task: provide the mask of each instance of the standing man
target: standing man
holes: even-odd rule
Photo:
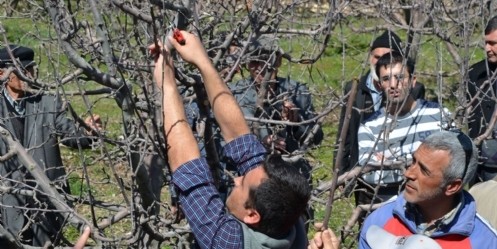
[[[468,74],[469,80],[467,83],[468,98],[471,102],[471,111],[468,120],[469,136],[473,139],[483,134],[488,128],[492,129],[489,125],[492,115],[495,111],[496,104],[494,99],[497,91],[497,76],[496,72],[497,66],[497,15],[489,20],[485,30],[485,45],[486,59],[483,60],[471,66]],[[479,148],[481,155],[480,164],[477,175],[481,181],[487,181],[497,176],[497,126],[494,126],[490,137],[483,141]]]
[[[226,210],[213,181],[207,162],[201,155],[192,131],[188,124],[182,100],[175,82],[174,71],[170,54],[152,44],[150,50],[156,56],[154,78],[163,94],[164,129],[167,140],[167,154],[172,173],[172,180],[177,189],[182,208],[200,248],[305,248],[307,241],[301,216],[306,208],[310,195],[310,188],[305,179],[290,163],[283,160],[277,155],[267,155],[265,149],[255,136],[251,134],[240,108],[227,86],[221,79],[208,57],[198,37],[186,32],[180,31],[186,40],[183,46],[170,37],[168,39],[183,59],[197,67],[200,71],[211,107],[226,144],[224,151],[226,157],[236,166],[240,175],[234,179],[234,187],[227,199]]]
[[[401,184],[403,180],[401,169],[386,169],[381,166],[397,162],[405,162],[412,158],[412,154],[426,137],[441,130],[442,125],[446,125],[446,113],[442,111],[440,106],[436,103],[423,100],[415,100],[410,93],[417,83],[414,73],[414,63],[397,52],[392,52],[383,55],[377,62],[375,70],[379,77],[381,87],[384,91],[385,106],[376,112],[360,126],[358,134],[359,158],[358,164],[362,167],[369,165],[378,169],[361,175],[362,181],[366,182],[364,191],[359,189],[356,202],[363,204],[370,204],[374,198],[373,203],[382,202],[399,193]],[[373,188],[380,185],[376,196]]]
[[[476,172],[478,155],[477,149],[468,136],[459,132],[442,131],[433,134],[423,141],[413,156],[413,162],[404,173],[406,180],[405,189],[396,200],[386,204],[368,216],[361,230],[359,242],[359,249],[375,248],[376,239],[366,236],[369,230],[379,226],[392,235],[404,237],[415,234],[427,236],[435,240],[441,248],[447,249],[458,248],[464,249],[469,248],[497,248],[497,232],[477,214],[475,202],[471,195],[463,189],[464,185],[472,180]]]
[[[343,150],[343,157],[337,158],[335,152],[335,164],[340,160],[339,174],[343,174],[356,166],[359,156],[357,134],[359,129],[359,125],[370,117],[374,112],[379,110],[382,106],[383,98],[383,92],[379,78],[375,70],[376,63],[380,57],[387,53],[402,51],[402,42],[398,35],[388,29],[373,41],[369,55],[370,69],[366,74],[361,77],[357,88],[357,92],[353,104],[354,109],[352,111],[348,128],[346,132],[345,142]],[[414,99],[424,99],[425,91],[424,85],[419,82],[412,88],[411,94]],[[340,118],[336,144],[339,144],[340,134],[345,120],[346,108],[346,104],[342,108]],[[351,92],[352,84],[350,81],[345,87],[344,96]]]
[[[68,146],[75,148],[81,147],[85,148],[90,147],[92,140],[85,135],[90,134],[82,128],[77,126],[75,122],[66,117],[66,110],[61,99],[57,96],[28,93],[28,82],[20,78],[25,77],[33,81],[36,77],[34,57],[34,51],[26,47],[15,45],[11,45],[0,49],[0,78],[3,86],[0,90],[0,125],[7,129],[18,142],[25,148],[52,182],[61,191],[69,192],[69,187],[66,181],[67,175],[62,162],[59,147],[59,138],[64,138],[63,143]],[[47,212],[39,211],[45,209],[50,210],[51,206],[48,202],[47,197],[37,192],[37,184],[27,170],[25,165],[21,165],[18,159],[14,156],[0,162],[0,173],[2,185],[19,190],[31,190],[36,196],[29,196],[13,193],[3,193],[0,197],[0,203],[1,225],[23,244],[34,246],[44,246],[46,242],[57,244],[61,236],[62,218],[55,212]],[[90,128],[101,129],[100,118],[96,115],[85,120]],[[5,141],[0,140],[0,155],[4,157],[9,151],[9,147]],[[3,239],[0,234],[0,244]]]
[[[315,113],[310,92],[306,86],[289,78],[278,77],[278,70],[281,65],[283,52],[279,47],[277,37],[262,34],[258,39],[251,40],[248,48],[247,61],[246,65],[250,73],[250,77],[237,82],[231,87],[234,95],[242,110],[245,117],[251,118],[282,121],[286,121],[290,123],[303,122],[310,120],[315,117]],[[321,127],[313,131],[316,121],[310,121],[302,125],[274,124],[262,122],[253,122],[249,123],[254,134],[258,136],[267,149],[276,153],[289,154],[300,149],[308,135],[314,136],[308,145],[317,145],[323,140],[323,133]],[[310,179],[310,166],[305,159],[300,159],[305,168],[299,169]]]

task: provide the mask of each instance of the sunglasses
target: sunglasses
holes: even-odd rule
[[[457,138],[463,149],[465,153],[465,167],[463,173],[462,178],[463,182],[466,175],[473,152],[473,144],[471,140],[468,136],[458,129],[450,129],[449,131],[456,133],[457,133]]]

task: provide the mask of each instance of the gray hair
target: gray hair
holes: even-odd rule
[[[474,144],[468,136],[461,132],[443,131],[432,134],[421,144],[431,149],[448,151],[450,156],[449,167],[446,168],[443,173],[443,186],[445,186],[453,181],[464,177],[463,184],[469,183],[474,177],[476,172],[478,161],[478,150]]]

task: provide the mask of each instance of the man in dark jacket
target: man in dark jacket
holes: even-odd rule
[[[269,151],[284,155],[299,155],[298,150],[305,151],[305,147],[320,144],[323,139],[323,132],[321,127],[315,127],[317,121],[311,121],[316,115],[313,105],[311,93],[305,84],[296,81],[287,77],[278,77],[278,70],[282,62],[283,51],[278,45],[278,39],[271,35],[262,35],[256,39],[251,39],[246,56],[246,65],[251,77],[233,83],[230,87],[244,115],[248,120],[252,130]],[[298,159],[301,171],[309,180],[311,166],[306,159],[302,158]],[[282,123],[277,124],[266,121],[281,121],[288,122],[288,124]],[[299,123],[304,122],[300,125],[291,125],[291,123]],[[309,136],[313,137],[305,144]]]
[[[375,72],[375,66],[378,59],[385,54],[394,51],[402,52],[402,41],[394,32],[387,30],[374,40],[371,47],[369,59],[371,68],[366,74],[361,77],[357,87],[357,92],[353,104],[354,109],[352,111],[348,127],[346,134],[342,157],[337,159],[337,153],[335,153],[335,164],[340,163],[339,173],[342,174],[350,170],[357,164],[358,158],[358,142],[357,137],[359,126],[362,122],[368,119],[375,111],[379,110],[382,104],[382,91],[378,77]],[[425,91],[425,86],[418,81],[416,85],[412,90],[411,95],[416,99],[424,99]],[[340,134],[345,118],[346,105],[344,105],[341,112],[337,137],[337,146],[340,142]],[[351,90],[353,82],[349,82],[344,89],[344,95],[347,95]]]
[[[485,30],[485,50],[487,58],[471,66],[468,75],[470,80],[467,82],[468,98],[470,100],[476,97],[476,101],[471,101],[471,113],[468,119],[469,136],[473,139],[485,133],[487,129],[493,129],[489,137],[487,137],[479,147],[481,155],[479,168],[477,173],[481,181],[485,181],[494,178],[497,174],[497,127],[489,127],[489,123],[495,110],[495,102],[494,98],[497,88],[496,74],[497,64],[497,15],[489,20]]]
[[[90,134],[83,129],[79,129],[73,120],[67,118],[65,109],[62,100],[57,96],[38,94],[33,94],[28,91],[28,81],[36,78],[34,55],[34,51],[29,48],[16,45],[11,45],[0,50],[0,78],[3,87],[0,94],[0,126],[10,132],[12,137],[28,150],[28,154],[34,159],[37,165],[60,191],[69,191],[66,181],[66,173],[62,163],[58,138],[65,137],[63,144],[75,148],[88,148],[93,140],[84,136]],[[37,182],[30,174],[26,165],[22,165],[16,155],[0,161],[0,173],[2,185],[15,190],[25,190],[33,192],[32,196],[12,192],[0,194],[0,202],[1,226],[13,236],[18,238],[22,244],[36,246],[42,246],[47,242],[57,243],[54,239],[60,231],[63,222],[56,212],[49,212],[52,208],[48,201],[46,196],[40,193]],[[86,119],[86,124],[95,129],[100,129],[100,121],[98,115]],[[6,141],[0,139],[0,155],[5,157],[11,150]],[[6,238],[4,233],[0,238],[0,244]],[[39,210],[49,210],[45,212]]]

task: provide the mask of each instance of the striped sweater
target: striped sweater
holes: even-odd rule
[[[361,125],[358,132],[359,158],[359,165],[363,166],[367,164],[379,164],[382,159],[390,161],[403,161],[412,159],[412,154],[419,146],[423,140],[433,133],[440,131],[442,127],[447,126],[449,114],[447,109],[441,110],[442,109],[438,103],[421,100],[417,100],[415,108],[404,116],[397,116],[391,115],[383,108],[378,111]],[[371,172],[363,175],[363,179],[367,182],[373,184],[402,182],[402,173],[398,170],[383,172],[380,177],[379,171]]]

